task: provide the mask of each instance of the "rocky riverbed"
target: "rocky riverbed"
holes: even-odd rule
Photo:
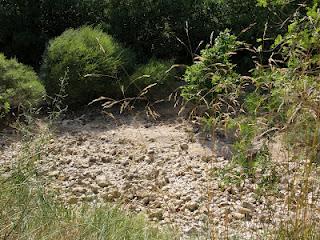
[[[37,172],[48,180],[47,187],[56,191],[59,199],[69,204],[110,202],[118,204],[129,211],[146,214],[150,220],[165,226],[170,226],[181,231],[181,239],[197,236],[201,239],[217,237],[232,236],[242,239],[262,239],[276,226],[282,222],[297,216],[298,199],[303,195],[312,211],[308,217],[320,222],[320,194],[318,169],[308,177],[310,184],[307,190],[302,185],[305,166],[304,161],[283,161],[284,154],[278,143],[271,144],[273,154],[272,159],[265,164],[258,165],[254,173],[249,176],[240,165],[233,163],[230,159],[230,149],[226,142],[218,139],[216,151],[213,150],[211,139],[203,134],[189,122],[181,118],[171,117],[158,121],[149,121],[143,117],[123,116],[113,119],[100,114],[91,114],[87,113],[81,116],[73,116],[65,120],[56,122],[56,130],[49,142],[47,156],[37,163]],[[9,172],[12,159],[19,151],[19,141],[11,143],[2,140],[1,154],[2,174]]]

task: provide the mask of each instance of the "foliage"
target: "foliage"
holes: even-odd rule
[[[53,196],[46,194],[44,189],[40,187],[35,187],[35,182],[28,178],[22,172],[9,179],[0,179],[2,186],[2,190],[0,194],[0,204],[1,208],[0,213],[0,237],[8,239],[28,238],[35,239],[73,239],[77,238],[88,239],[161,239],[173,239],[165,234],[150,226],[142,216],[135,216],[123,213],[114,206],[100,206],[95,208],[87,206],[76,208],[71,207],[67,208],[54,200]]]
[[[305,164],[303,171],[302,193],[294,200],[298,202],[294,217],[290,215],[289,220],[285,220],[276,231],[272,233],[274,239],[319,239],[319,224],[312,218],[314,209],[307,196],[310,192],[309,187],[313,184],[310,176],[314,173],[312,169],[320,163],[320,84],[319,58],[320,40],[320,10],[317,4],[304,10],[307,16],[296,15],[293,21],[289,20],[288,32],[277,38],[270,53],[270,48],[263,45],[258,52],[269,51],[268,65],[264,65],[264,61],[259,62],[249,75],[235,78],[238,87],[233,88],[222,97],[215,94],[215,88],[211,88],[211,79],[217,74],[217,70],[204,66],[205,59],[201,55],[201,60],[189,68],[185,76],[186,84],[183,91],[187,90],[190,95],[183,93],[186,101],[194,100],[198,105],[209,94],[211,102],[206,107],[205,117],[209,118],[215,129],[224,130],[226,135],[231,133],[234,140],[233,145],[233,162],[218,173],[217,177],[223,190],[229,185],[239,185],[244,178],[248,178],[258,184],[255,193],[259,196],[265,196],[269,194],[276,194],[282,174],[276,171],[279,163],[273,165],[269,158],[275,153],[270,151],[269,144],[274,140],[287,150],[288,165],[296,161],[304,160]],[[221,108],[217,111],[215,107],[218,104],[223,106],[226,102],[225,96],[235,96],[236,106],[231,115],[228,108]],[[225,65],[225,53],[221,51],[219,57],[214,57],[221,66]],[[297,190],[290,185],[288,196],[290,198],[291,191],[296,194]],[[233,175],[228,171],[230,167],[235,169]],[[224,84],[224,78],[220,78],[218,83]],[[235,167],[235,163],[240,163],[241,169]],[[285,159],[281,159],[281,164],[286,164]],[[209,108],[214,108],[215,111],[209,112]],[[290,201],[285,203],[290,207]],[[203,84],[201,80],[209,85]],[[253,47],[252,52],[256,51]]]
[[[218,113],[227,109],[233,109],[237,103],[235,101],[238,96],[239,92],[236,91],[240,80],[240,75],[235,72],[235,65],[231,63],[230,58],[233,52],[238,48],[240,44],[234,35],[230,34],[229,30],[224,30],[226,31],[220,33],[220,34],[216,39],[213,46],[210,46],[201,51],[201,55],[195,59],[197,61],[193,65],[187,68],[184,78],[186,85],[182,87],[182,96],[186,101],[191,102],[197,105],[204,105],[207,110],[211,110]]]
[[[159,58],[176,58],[184,62],[189,62],[201,41],[209,42],[209,37],[212,32],[213,37],[217,37],[218,33],[228,27],[234,34],[240,34],[241,40],[254,43],[256,39],[265,33],[266,36],[274,36],[283,31],[282,22],[293,14],[301,1],[290,1],[290,4],[276,5],[268,5],[268,8],[256,5],[256,0],[243,1],[233,0],[226,1],[214,0],[197,1],[185,0],[172,1],[168,0],[102,0],[71,0],[67,1],[61,0],[53,1],[47,0],[35,1],[1,0],[0,5],[0,51],[11,57],[15,56],[24,63],[39,67],[41,60],[41,56],[47,43],[50,39],[58,36],[68,28],[77,28],[83,25],[100,25],[110,34],[127,46],[134,49],[144,61],[152,56]],[[263,28],[268,21],[268,29]],[[247,28],[247,32],[241,32]]]
[[[52,38],[57,36],[69,28],[76,28],[86,24],[97,24],[103,22],[103,12],[105,1],[91,0],[67,0],[69,1],[59,0],[54,1],[48,0],[33,0],[29,1],[9,0],[2,0],[0,3],[0,51],[4,52],[6,56],[17,57],[21,62],[35,66],[39,66],[42,54],[48,41]]]
[[[143,90],[151,86],[147,93],[146,93],[149,99],[158,100],[168,97],[177,87],[177,71],[173,67],[173,61],[168,61],[152,59],[145,65],[140,66],[130,78],[130,84],[128,87],[128,91],[131,92],[133,91],[133,95],[145,94]]]
[[[282,52],[284,56],[287,56],[288,63],[288,67],[299,73],[301,72],[305,72],[308,74],[311,69],[316,68],[320,61],[320,55],[318,51],[320,49],[320,45],[319,41],[320,37],[320,21],[318,4],[316,4],[311,8],[307,8],[307,16],[297,20],[290,24],[288,28],[288,32],[283,38],[279,35],[275,44],[280,44],[283,40],[283,45]],[[319,71],[314,72],[310,73],[314,75],[319,73]]]
[[[152,1],[146,0],[109,0],[106,10],[107,26],[108,32],[114,34],[117,39],[126,44],[133,47],[140,54],[141,58],[155,56],[158,58],[171,58],[183,53],[185,56],[185,50],[183,45],[178,41],[176,37],[180,38],[186,43],[185,23],[188,21],[190,26],[195,29],[199,29],[204,28],[203,24],[205,23],[205,29],[211,23],[210,19],[204,19],[201,15],[202,7],[200,2],[196,1],[189,1],[181,0],[173,1],[167,0],[163,1],[157,0]],[[203,32],[200,37],[207,37],[212,30],[206,29],[204,36]],[[195,44],[198,44],[202,39],[197,38],[197,35],[192,34],[197,40]],[[200,17],[197,23],[195,15]],[[216,27],[213,24],[212,28]]]
[[[258,6],[256,0],[243,1],[233,0],[229,1],[207,0],[203,1],[179,0],[173,2],[169,0],[164,1],[162,0],[144,0],[140,1],[134,0],[109,0],[106,7],[107,29],[111,33],[122,42],[131,46],[144,57],[153,55],[159,58],[168,57],[166,58],[176,57],[185,62],[190,60],[197,51],[200,42],[208,43],[211,32],[213,37],[217,37],[220,31],[229,28],[235,34],[240,35],[241,39],[247,42],[254,43],[256,39],[264,34],[269,37],[274,36],[278,33],[283,32],[284,28],[279,27],[285,19],[293,14],[298,6],[299,1],[292,1],[290,4],[266,8]],[[268,28],[265,29],[266,22],[268,22]]]
[[[187,69],[185,77],[186,85],[182,90],[182,95],[187,102],[194,101],[198,104],[205,104],[207,116],[214,119],[217,128],[226,128],[226,132],[233,132],[236,140],[234,144],[235,157],[246,167],[254,164],[253,161],[261,157],[260,153],[265,149],[268,138],[276,133],[286,132],[286,136],[297,136],[289,142],[308,151],[307,157],[313,159],[319,155],[320,147],[314,145],[318,133],[310,129],[318,129],[320,120],[319,103],[320,90],[319,79],[319,49],[320,31],[319,10],[316,3],[313,8],[307,8],[307,17],[299,17],[289,25],[287,34],[278,37],[275,42],[275,51],[268,61],[274,65],[264,67],[258,64],[255,69],[251,71],[251,76],[241,76],[235,72],[234,67],[230,62],[230,53],[236,50],[236,38],[224,31],[217,39],[213,47],[202,51],[200,60]],[[213,109],[212,113],[207,109]],[[303,132],[299,133],[300,128]]]
[[[40,82],[37,75],[31,68],[19,63],[14,59],[8,59],[2,54],[0,54],[0,118],[6,115],[9,111],[23,106],[28,107],[38,103],[41,98],[44,94],[44,88]]]
[[[317,4],[307,9],[307,16],[296,20],[289,26],[288,33],[277,39],[282,39],[280,44],[281,48],[280,52],[287,63],[287,68],[283,75],[286,82],[279,87],[286,90],[283,102],[280,109],[285,112],[287,117],[287,125],[288,131],[294,133],[295,139],[294,144],[307,150],[308,156],[312,161],[319,161],[318,156],[320,149],[319,143],[316,144],[319,138],[318,132],[320,121],[320,82],[320,69],[319,71],[320,55],[319,53],[320,47],[319,43],[320,39],[320,10]],[[303,130],[303,132],[297,131],[297,129]],[[299,135],[300,139],[297,138]]]
[[[41,70],[41,76],[44,82],[48,95],[53,96],[58,93],[60,89],[59,84],[59,79],[64,76],[67,70],[68,77],[68,82],[66,86],[65,92],[67,96],[65,100],[71,106],[78,104],[86,104],[92,100],[100,96],[117,97],[121,96],[120,78],[128,72],[132,71],[134,60],[133,54],[128,50],[121,47],[114,39],[97,28],[85,27],[78,29],[71,29],[66,31],[59,37],[51,41],[45,54],[44,59],[44,63]]]
[[[254,79],[255,89],[254,93],[256,106],[249,106],[250,98],[252,94],[247,96],[245,106],[248,112],[260,118],[264,118],[266,129],[274,128],[278,130],[286,130],[288,134],[294,130],[294,135],[298,136],[297,126],[310,125],[303,129],[302,137],[300,134],[300,140],[296,139],[295,143],[304,142],[304,145],[308,145],[307,139],[313,139],[306,130],[310,129],[317,129],[320,119],[319,108],[320,110],[319,99],[320,93],[319,76],[320,72],[318,66],[320,57],[319,52],[320,29],[319,10],[315,3],[314,7],[308,9],[306,17],[296,19],[288,28],[288,33],[283,36],[279,36],[275,42],[275,46],[280,46],[278,53],[284,61],[286,68],[281,68],[276,65],[269,69],[263,69],[259,68],[254,73]],[[278,62],[271,58],[270,62]]]
[[[277,230],[275,235],[276,235],[274,239],[277,240],[285,240],[289,239],[291,240],[312,239],[319,239],[320,237],[320,230],[318,225],[313,222],[310,223],[301,219],[297,219],[299,220],[291,220],[289,224],[281,224],[279,228]]]

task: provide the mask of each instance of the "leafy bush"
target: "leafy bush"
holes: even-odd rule
[[[59,37],[51,41],[44,57],[44,63],[42,67],[41,73],[48,95],[53,96],[59,92],[59,79],[64,76],[67,71],[68,81],[65,91],[67,96],[65,100],[70,106],[78,104],[86,104],[90,101],[100,96],[113,97],[119,97],[121,93],[120,82],[120,78],[127,72],[132,71],[134,59],[133,55],[130,51],[123,48],[115,42],[113,38],[96,28],[87,27],[83,27],[79,29],[71,29],[66,31]]]
[[[152,59],[146,64],[139,67],[136,71],[130,78],[130,84],[128,88],[128,92],[133,92],[133,95],[137,95],[142,94],[144,89],[150,86],[150,89],[147,90],[147,96],[152,99],[162,99],[169,96],[177,87],[177,71],[172,68],[173,64],[173,61],[168,61]]]
[[[146,0],[111,0],[107,2],[106,15],[108,32],[112,33],[117,39],[126,44],[133,47],[142,57],[148,57],[155,56],[158,58],[170,58],[179,55],[188,55],[185,48],[175,37],[181,38],[184,42],[187,42],[185,27],[185,22],[188,21],[190,26],[196,30],[198,29],[197,34],[192,34],[192,39],[196,42],[193,44],[197,45],[203,37],[207,37],[216,25],[212,25],[209,31],[207,27],[211,23],[210,19],[202,17],[202,6],[198,1],[182,0],[171,1],[169,0],[162,1],[156,0],[152,1]]]
[[[140,53],[141,58],[155,56],[159,58],[170,58],[175,57],[181,60],[190,62],[193,52],[201,41],[209,42],[209,37],[212,31],[215,38],[221,30],[228,28],[235,34],[241,34],[241,40],[254,43],[257,37],[261,37],[265,33],[266,37],[278,35],[286,28],[280,28],[281,20],[290,17],[302,1],[295,0],[283,5],[268,5],[268,8],[257,6],[257,0],[240,1],[236,0],[223,1],[211,0],[200,1],[186,0],[106,0],[102,1],[98,0],[61,0],[53,1],[49,0],[35,1],[1,0],[0,5],[0,20],[2,24],[0,30],[0,51],[11,57],[16,56],[22,62],[36,66],[40,64],[42,54],[48,41],[52,38],[58,36],[68,28],[77,28],[83,25],[101,25],[118,40]],[[265,7],[266,0],[261,0],[260,5]],[[242,30],[246,29],[250,26],[252,27],[244,34]],[[186,22],[188,22],[188,38],[186,32]],[[268,27],[265,32],[266,19],[268,19]],[[178,41],[177,37],[184,42],[185,46]],[[279,0],[275,2],[289,2],[284,0]]]
[[[35,72],[31,68],[19,63],[14,59],[8,59],[2,54],[0,54],[0,119],[2,115],[2,117],[10,111],[20,106],[28,106],[36,104],[44,94],[44,88]]]
[[[229,128],[226,130],[235,134],[234,151],[238,155],[234,157],[247,165],[251,162],[260,157],[268,138],[278,133],[286,132],[286,142],[292,144],[309,159],[319,158],[320,144],[315,144],[315,139],[319,139],[320,108],[319,101],[320,96],[319,73],[319,56],[320,26],[319,9],[316,3],[314,7],[306,9],[307,16],[303,17],[298,16],[288,28],[288,33],[278,37],[274,44],[275,52],[269,59],[269,63],[273,63],[272,67],[259,64],[251,72],[251,76],[241,76],[234,71],[234,65],[230,63],[230,54],[236,50],[238,44],[235,37],[226,32],[220,34],[213,47],[204,50],[196,63],[188,68],[184,77],[187,84],[182,88],[182,95],[187,102],[193,102],[199,105],[204,105],[208,117],[214,119],[215,127],[220,128]],[[275,54],[278,59],[273,59]]]
[[[283,31],[286,28],[279,28],[282,22],[278,19],[285,19],[293,14],[301,1],[291,1],[288,5],[262,7],[257,5],[257,0],[240,1],[238,0],[220,1],[212,0],[198,1],[188,0],[178,0],[174,1],[168,0],[108,0],[106,10],[106,25],[109,32],[122,42],[131,46],[138,52],[140,52],[142,57],[147,56],[155,56],[159,58],[169,58],[176,57],[185,62],[190,62],[190,58],[200,42],[209,42],[209,37],[212,32],[213,37],[217,37],[220,31],[229,28],[234,34],[241,35],[241,40],[255,44],[256,39],[264,34],[268,37],[275,36]],[[189,38],[186,32],[186,22],[188,22],[188,30]],[[268,28],[265,29],[266,22],[268,22]],[[176,39],[179,38],[184,44]],[[246,29],[246,32],[241,32]]]
[[[98,24],[103,22],[103,12],[106,1],[92,0],[58,0],[54,1],[48,0],[32,0],[28,1],[10,0],[2,0],[0,3],[0,20],[1,24],[0,31],[0,51],[5,53],[6,56],[13,57],[17,57],[21,62],[35,66],[39,66],[43,52],[48,41],[52,38],[58,36],[68,28],[76,28],[86,24]]]
[[[241,76],[234,71],[235,65],[231,63],[230,58],[231,54],[237,49],[240,43],[233,34],[232,36],[229,30],[224,30],[226,31],[220,33],[220,34],[216,39],[213,46],[210,46],[201,51],[201,55],[195,59],[197,61],[193,65],[187,68],[184,78],[186,85],[182,87],[182,97],[187,101],[199,105],[204,105],[207,110],[212,110],[219,111],[223,109],[229,108],[229,103],[232,107],[235,103],[238,92],[234,90],[237,89]],[[215,109],[211,109],[214,105]]]

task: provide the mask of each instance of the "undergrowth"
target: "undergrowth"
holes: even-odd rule
[[[46,192],[41,182],[37,181],[34,175],[27,170],[19,168],[14,170],[9,178],[0,178],[1,185],[0,200],[0,235],[1,239],[172,239],[172,238],[149,225],[146,221],[143,216],[135,216],[129,215],[121,211],[116,206],[95,206],[67,207],[56,201],[53,195]]]
[[[285,158],[281,160],[282,164],[304,164],[301,173],[303,179],[293,181],[301,182],[299,186],[288,186],[288,210],[294,207],[295,216],[285,220],[273,235],[277,239],[319,239],[319,223],[311,217],[315,207],[307,199],[312,188],[318,186],[319,182],[310,179],[316,174],[315,169],[319,167],[320,160],[320,87],[319,83],[320,75],[319,66],[320,10],[315,1],[313,7],[303,9],[308,15],[302,18],[298,13],[289,25],[287,34],[277,37],[271,49],[266,49],[264,44],[257,48],[238,41],[236,37],[227,30],[221,33],[212,44],[208,45],[195,59],[195,63],[187,69],[184,79],[186,83],[182,88],[182,95],[187,106],[191,106],[191,117],[210,125],[214,139],[217,131],[224,134],[224,138],[232,139],[233,161],[224,170],[213,173],[220,181],[220,186],[224,189],[231,185],[238,186],[247,179],[253,180],[257,185],[256,193],[261,196],[267,194],[277,194],[277,186],[282,176],[291,174],[289,167],[287,172],[279,173],[272,157],[271,147],[275,141],[283,147],[282,151],[287,153]],[[240,75],[232,61],[232,56],[245,49],[256,55],[254,59],[256,66],[246,75]],[[260,61],[265,54],[269,54],[268,66],[264,61]]]

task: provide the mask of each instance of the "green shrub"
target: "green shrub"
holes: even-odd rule
[[[241,76],[234,71],[235,67],[230,60],[230,54],[236,51],[238,44],[235,37],[227,31],[221,33],[213,46],[202,51],[196,63],[188,68],[184,77],[186,84],[182,89],[182,95],[187,102],[194,102],[197,106],[205,104],[207,116],[214,119],[215,127],[224,128],[230,125],[232,131],[236,136],[234,144],[234,159],[240,159],[246,166],[254,160],[258,159],[270,138],[276,134],[286,132],[286,146],[292,145],[294,149],[299,149],[300,154],[306,150],[306,156],[314,161],[318,161],[320,145],[315,143],[315,139],[319,139],[318,131],[320,122],[319,105],[320,88],[319,81],[319,53],[320,27],[319,8],[316,3],[313,7],[305,9],[307,16],[303,17],[299,16],[289,25],[287,34],[276,39],[274,46],[278,57],[284,61],[276,61],[270,57],[269,62],[272,66],[263,66],[260,62],[249,76]],[[281,62],[281,67],[276,64]]]
[[[142,93],[144,89],[151,85],[151,87],[148,91],[147,96],[152,100],[157,100],[165,98],[169,96],[177,87],[177,72],[173,67],[173,61],[169,61],[152,59],[146,64],[139,67],[136,71],[130,78],[130,84],[128,88],[128,92],[136,96]]]
[[[256,38],[264,36],[269,37],[273,37],[282,32],[286,28],[280,28],[279,19],[285,19],[292,15],[301,2],[296,0],[284,5],[261,7],[257,5],[257,0],[249,0],[245,1],[233,0],[224,1],[216,0],[205,0],[201,1],[187,0],[117,0],[108,0],[105,15],[108,31],[122,42],[131,46],[143,56],[155,56],[158,58],[170,58],[174,57],[185,62],[190,62],[193,53],[201,41],[208,43],[211,32],[215,38],[222,31],[228,27],[235,34],[240,35],[241,40],[252,43],[255,43]],[[188,37],[186,33],[186,22],[188,22]],[[181,44],[177,37],[181,40],[186,44]],[[265,29],[266,21],[268,27]],[[242,59],[238,62],[243,63]]]
[[[278,0],[274,2],[287,2],[287,4],[273,6],[271,3],[266,7],[257,6],[257,0],[249,0],[245,1],[233,0],[224,1],[212,0],[197,1],[191,0],[104,0],[55,0],[31,0],[27,1],[15,0],[1,0],[0,5],[0,51],[9,56],[16,56],[24,63],[38,66],[41,60],[41,56],[48,40],[59,35],[68,28],[77,28],[83,25],[103,25],[116,39],[140,52],[142,58],[153,56],[160,58],[170,58],[174,57],[186,61],[191,61],[191,51],[196,49],[200,41],[208,42],[212,31],[215,38],[219,32],[226,28],[231,29],[233,33],[238,34],[243,30],[248,29],[245,33],[241,32],[241,39],[254,44],[256,37],[260,37],[265,33],[266,37],[274,36],[283,31],[286,27],[280,28],[281,20],[289,18],[302,2],[298,0],[289,1],[283,0]],[[185,31],[186,22],[188,23],[189,40]],[[265,6],[268,1],[264,0],[259,0],[261,6]],[[183,41],[188,46],[185,46],[178,41],[177,37]],[[268,21],[268,28],[264,29],[266,21]]]
[[[239,93],[237,91],[241,76],[234,71],[235,65],[231,63],[230,58],[231,54],[236,50],[240,43],[239,43],[234,35],[230,34],[229,30],[226,30],[217,37],[213,45],[201,51],[201,56],[195,59],[197,61],[193,65],[187,68],[184,78],[186,85],[182,87],[182,96],[187,102],[191,102],[198,105],[204,105],[209,110],[213,110],[212,106],[216,107],[215,112],[219,112],[234,105]]]
[[[0,51],[9,57],[17,57],[23,63],[38,67],[41,61],[41,57],[47,43],[52,38],[58,36],[63,33],[66,29],[79,27],[86,24],[100,24],[103,20],[103,14],[106,1],[94,0],[58,0],[54,1],[50,0],[32,0],[28,1],[12,0],[2,0],[0,3],[0,20],[1,24],[0,31]]]
[[[2,117],[10,111],[20,106],[28,106],[36,104],[44,94],[44,88],[39,80],[37,75],[31,68],[19,63],[14,59],[8,59],[2,54],[0,54],[0,119],[2,115]]]
[[[120,82],[120,78],[125,74],[130,72],[133,68],[134,56],[130,51],[123,48],[115,42],[113,38],[96,28],[87,27],[83,27],[79,29],[71,29],[66,31],[59,37],[51,41],[44,57],[44,63],[41,70],[41,77],[43,80],[49,96],[53,96],[59,92],[59,79],[67,73],[68,80],[65,91],[67,95],[65,101],[71,106],[78,104],[86,104],[90,101],[100,96],[111,97],[119,97],[121,93]]]

